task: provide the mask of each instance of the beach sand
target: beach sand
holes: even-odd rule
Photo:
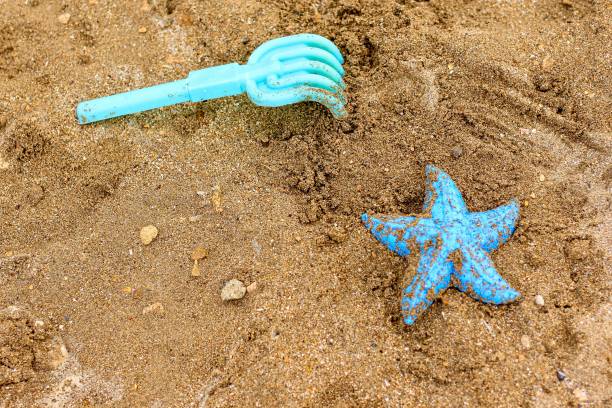
[[[566,0],[515,1],[233,0],[0,0],[0,407],[62,406],[175,407],[382,407],[463,406],[510,407],[609,406],[612,398],[612,305],[610,299],[612,148],[612,9],[608,1]],[[373,239],[360,222],[361,213],[419,213],[423,204],[426,164],[436,164],[455,180],[471,211],[485,211],[515,198],[521,203],[521,217],[514,237],[492,255],[499,273],[524,296],[520,302],[502,307],[484,305],[451,288],[410,328],[400,321],[400,292],[414,275],[417,259],[397,257]],[[172,107],[85,126],[77,125],[73,110],[80,101],[185,77],[191,70],[233,62],[244,63],[257,46],[268,39],[303,32],[319,33],[337,43],[345,58],[349,118],[336,121],[323,106],[309,102],[275,109],[254,106],[246,96]],[[220,289],[233,278],[251,287],[242,300],[222,301]],[[141,243],[140,229],[153,224],[159,232],[149,245]]]

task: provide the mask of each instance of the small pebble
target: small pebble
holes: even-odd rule
[[[223,301],[228,301],[242,299],[245,295],[247,290],[242,282],[236,279],[233,279],[227,282],[226,282],[221,292],[221,297]]]
[[[195,259],[194,264],[191,272],[191,276],[195,277],[199,277],[201,274],[197,259],[196,261]]]
[[[561,370],[557,370],[556,373],[557,378],[559,381],[563,381],[567,378],[566,374],[562,371]]]
[[[190,222],[196,222],[202,219],[202,215],[201,214],[199,215],[190,216],[189,219]]]
[[[581,402],[585,402],[589,399],[585,390],[580,388],[576,388],[575,390],[574,388],[573,394],[578,401]]]
[[[455,159],[457,159],[461,157],[463,153],[463,150],[461,146],[455,146],[451,151],[451,156]]]
[[[151,314],[160,315],[164,314],[165,310],[163,305],[159,302],[156,302],[152,304],[143,308],[142,314],[144,315]]]
[[[197,261],[206,258],[208,255],[208,251],[203,246],[199,245],[200,246],[196,246],[191,255],[192,260]]]
[[[147,28],[145,27],[140,27],[138,30],[138,32],[142,34],[142,33],[146,33],[147,32]]]
[[[140,237],[143,244],[144,245],[148,245],[156,238],[158,234],[158,230],[155,226],[151,225],[150,225],[143,227],[140,232]]]
[[[531,344],[531,341],[529,336],[525,335],[523,335],[520,340],[523,347],[527,349],[530,348]]]
[[[247,294],[248,293],[252,293],[257,290],[257,282],[254,282],[252,283],[246,287]]]
[[[222,201],[222,195],[220,185],[219,187],[218,185],[213,188],[213,192],[211,198],[211,203],[215,211],[215,212],[219,213],[223,212]]]
[[[57,19],[61,24],[67,24],[69,21],[71,17],[71,14],[69,13],[65,13],[60,15],[59,15]]]
[[[546,55],[543,59],[542,64],[542,69],[549,72],[554,65],[554,61],[550,55]]]
[[[336,226],[331,228],[327,231],[327,235],[330,240],[336,243],[341,243],[347,240],[348,236],[347,231],[342,227]]]
[[[544,306],[545,302],[543,296],[538,294],[538,295],[535,296],[534,301],[536,305],[540,306]]]
[[[540,182],[544,182],[546,178],[544,178],[546,177],[542,174],[539,175],[539,180]]]

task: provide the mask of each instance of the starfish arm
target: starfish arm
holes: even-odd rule
[[[443,171],[432,165],[428,165],[426,169],[426,174],[427,178],[426,185],[426,195],[424,203],[423,212],[431,214],[432,218],[438,220],[453,218],[467,214],[468,210],[460,192],[451,178]]]
[[[368,230],[373,234],[375,238],[393,252],[401,256],[407,256],[412,252],[410,247],[423,240],[434,239],[439,233],[429,219],[423,219],[418,217],[408,216],[397,217],[381,216],[376,217],[363,214],[362,220]]]
[[[516,200],[512,200],[507,204],[488,211],[482,212],[470,213],[469,217],[472,225],[471,232],[475,237],[478,245],[488,252],[495,250],[512,236],[519,216],[519,205]]]
[[[498,304],[505,304],[516,300],[520,297],[520,293],[511,287],[497,272],[489,256],[484,250],[470,246],[464,246],[461,250],[461,257],[460,262],[453,260],[454,269],[453,274],[456,279],[454,284],[460,291],[464,292],[472,297],[485,303]]]
[[[421,247],[421,255],[415,276],[410,284],[404,289],[402,300],[402,313],[405,324],[412,325],[421,314],[430,306],[440,293],[450,286],[450,281],[452,270],[452,264],[448,262],[444,255],[445,251],[441,248],[436,247],[435,242],[427,249]]]

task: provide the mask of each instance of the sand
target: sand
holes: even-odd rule
[[[612,147],[611,7],[607,1],[566,0],[516,1],[462,0],[403,1],[165,0],[0,0],[0,407],[62,406],[175,407],[283,406],[294,407],[367,407],[474,406],[509,407],[608,406],[612,401],[612,308],[610,298]],[[359,222],[361,212],[416,213],[423,206],[426,164],[442,167],[456,181],[471,211],[488,210],[517,197],[522,215],[515,236],[492,256],[499,273],[524,295],[521,303],[500,307],[483,305],[454,290],[449,290],[410,328],[400,320],[400,292],[415,273],[415,259],[400,259],[375,241]],[[255,47],[269,38],[309,31],[332,38],[346,57],[349,117],[338,122],[320,105],[309,103],[274,109],[253,106],[245,96],[168,108],[87,126],[77,126],[73,110],[79,101],[184,77],[192,69],[245,60]],[[223,302],[220,289],[232,278],[251,288],[242,299]],[[140,240],[141,228],[153,225],[159,233],[146,247]],[[194,261],[191,254],[201,246],[208,256]]]

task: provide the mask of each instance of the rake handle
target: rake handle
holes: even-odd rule
[[[245,91],[245,80],[249,73],[255,73],[260,70],[235,63],[208,68],[191,72],[186,79],[176,81],[82,102],[77,107],[76,113],[79,124],[85,124],[181,103],[188,102],[196,102],[240,94]]]

